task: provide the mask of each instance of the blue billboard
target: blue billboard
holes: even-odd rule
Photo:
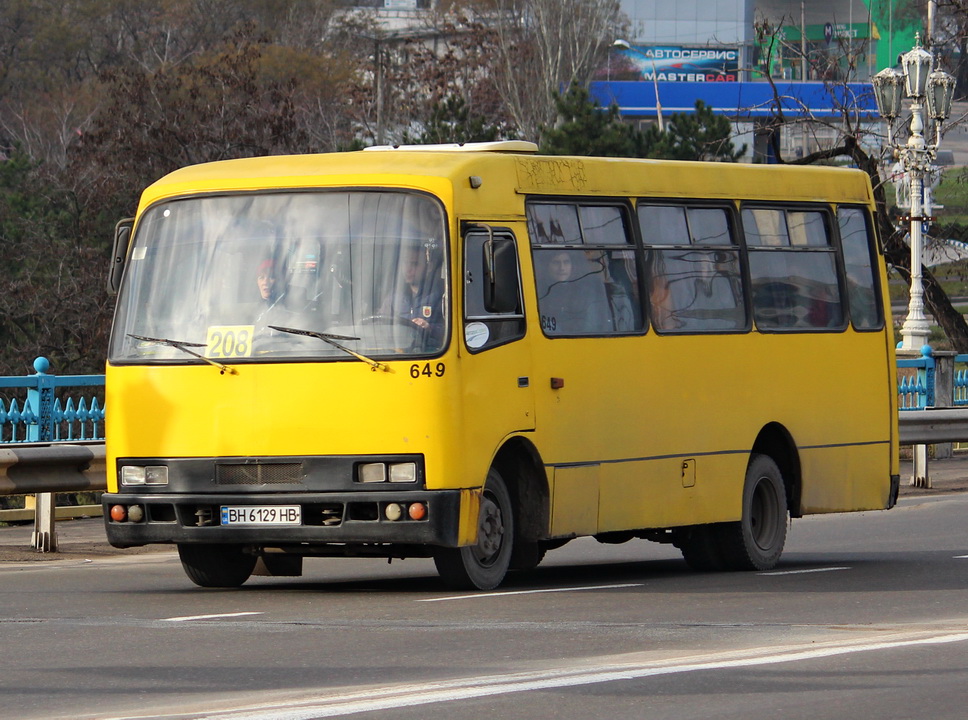
[[[675,82],[739,82],[740,50],[736,47],[693,47],[673,45],[632,46],[625,48],[614,48],[609,61],[608,74],[611,80]]]

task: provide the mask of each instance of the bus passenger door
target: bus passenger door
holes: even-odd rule
[[[476,223],[463,223],[463,255],[462,264],[463,296],[462,339],[464,447],[466,466],[470,472],[479,473],[482,481],[492,455],[507,435],[534,429],[534,402],[532,386],[530,349],[523,340],[526,330],[521,287],[521,276],[517,242],[512,230]]]

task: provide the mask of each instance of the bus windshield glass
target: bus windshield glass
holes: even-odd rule
[[[448,339],[448,287],[444,214],[438,202],[425,195],[401,192],[335,191],[237,194],[179,199],[153,206],[143,216],[136,231],[119,300],[110,352],[111,362],[202,362],[185,349],[222,362],[305,359],[354,360],[353,352],[368,357],[424,356],[441,353]],[[329,335],[338,342],[323,342],[312,333]]]

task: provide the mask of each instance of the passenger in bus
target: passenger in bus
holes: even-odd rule
[[[617,332],[631,331],[637,328],[639,324],[633,297],[635,292],[634,284],[623,261],[625,253],[621,251],[608,252],[600,249],[584,251],[586,258],[600,276],[605,289],[613,329]]]
[[[548,253],[543,270],[538,280],[539,306],[542,327],[547,334],[556,335],[603,333],[613,332],[613,325],[600,264],[589,261],[583,252],[561,250]]]

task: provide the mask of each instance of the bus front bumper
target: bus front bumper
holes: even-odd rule
[[[426,491],[382,492],[235,494],[105,493],[102,497],[107,539],[115,547],[130,547],[158,543],[195,543],[240,544],[262,547],[290,547],[304,545],[308,555],[328,545],[363,546],[386,544],[391,545],[457,547],[462,495],[460,490]],[[262,524],[226,523],[231,508],[236,516],[240,509],[288,509],[299,507],[299,524],[266,523]],[[417,503],[423,506],[423,517],[412,520],[409,509]],[[261,510],[258,522],[282,513]],[[339,554],[353,554],[348,546]]]

